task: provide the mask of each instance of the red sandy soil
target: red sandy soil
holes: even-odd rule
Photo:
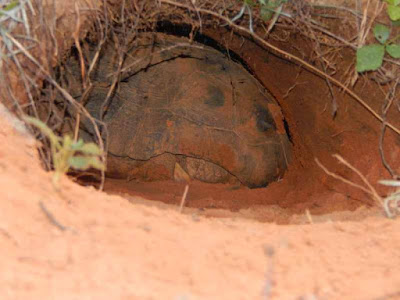
[[[42,170],[33,139],[21,132],[20,126],[0,111],[0,256],[0,283],[1,299],[309,299],[400,299],[400,221],[386,219],[379,208],[360,207],[355,211],[337,211],[331,214],[320,215],[307,218],[304,214],[294,215],[292,210],[278,205],[264,206],[264,212],[277,215],[280,223],[290,223],[298,225],[281,225],[256,221],[261,204],[254,200],[253,206],[235,208],[231,213],[221,208],[213,210],[212,204],[204,209],[225,218],[203,217],[195,198],[188,198],[189,207],[181,215],[175,206],[148,201],[136,196],[129,196],[129,200],[97,191],[92,187],[79,186],[68,178],[62,178],[58,193],[51,182],[52,174]],[[159,186],[153,197],[159,201],[175,195],[178,203],[184,187],[170,184],[168,193]],[[135,183],[137,193],[143,193],[147,186]],[[331,200],[337,196],[325,193],[326,200]],[[194,183],[188,193],[199,189]],[[55,222],[65,226],[64,230],[57,227]]]

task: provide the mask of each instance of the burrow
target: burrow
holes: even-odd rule
[[[261,221],[287,222],[291,215],[308,213],[316,215],[373,206],[373,202],[364,193],[326,175],[316,163],[316,158],[332,171],[351,179],[358,180],[353,172],[336,162],[332,155],[337,153],[349,160],[369,179],[375,181],[386,174],[380,160],[377,144],[379,125],[363,107],[343,91],[326,83],[326,79],[281,53],[272,50],[251,36],[224,26],[202,24],[201,28],[167,18],[157,21],[151,30],[138,30],[131,41],[126,42],[123,62],[118,60],[121,56],[111,40],[105,42],[90,76],[93,86],[86,96],[82,79],[81,60],[90,63],[95,56],[99,40],[87,36],[82,39],[83,50],[72,46],[67,57],[57,69],[57,79],[68,88],[68,92],[88,110],[94,118],[99,119],[108,126],[99,126],[108,152],[108,166],[104,189],[106,193],[118,194],[134,202],[173,208],[180,205],[186,186],[190,187],[184,201],[184,212],[209,216],[254,218]],[[309,39],[295,30],[277,26],[273,37],[266,38],[266,42],[317,65],[319,60],[313,60],[314,46]],[[342,78],[355,59],[352,49],[340,48],[335,52],[335,78]],[[371,106],[378,106],[375,99],[378,93],[373,85],[363,82],[355,85],[355,89]],[[77,111],[65,106],[66,117],[61,133],[74,132]],[[94,130],[89,120],[83,116],[80,122],[80,133],[87,141],[94,139]],[[78,183],[86,185],[99,185],[96,175],[73,173]],[[332,90],[339,110],[332,114]]]

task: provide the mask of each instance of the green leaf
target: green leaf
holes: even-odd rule
[[[90,158],[83,156],[73,156],[75,157],[70,157],[68,161],[70,167],[71,167],[78,170],[85,170],[89,168],[90,166]]]
[[[387,10],[387,12],[389,16],[392,21],[396,21],[400,19],[400,7],[398,6],[392,5],[388,5]]]
[[[71,136],[67,134],[63,136],[63,145],[62,145],[64,149],[72,150],[73,141]]]
[[[10,11],[15,8],[20,4],[19,1],[19,0],[15,1],[12,1],[12,2],[8,4],[4,7],[0,9],[0,16],[3,16],[4,14],[4,12],[6,12]]]
[[[68,161],[70,167],[71,167],[78,170],[86,170],[92,167],[100,170],[104,170],[105,169],[104,165],[100,160],[99,158],[90,156],[73,156],[75,157],[70,157]]]
[[[92,167],[99,170],[105,170],[105,167],[102,161],[97,157],[91,157],[89,163],[91,166]]]
[[[390,29],[386,26],[381,24],[377,24],[374,28],[373,31],[375,38],[382,44],[384,44],[386,42],[390,35]]]
[[[396,6],[400,4],[400,0],[386,0],[384,1],[388,3],[388,4]]]
[[[42,131],[42,133],[49,137],[50,136],[55,134],[52,131],[46,124],[39,120],[35,118],[27,116],[26,116],[22,118],[28,123],[35,126],[36,127]]]
[[[77,142],[73,142],[71,145],[71,150],[78,151],[81,149],[84,144],[84,143],[83,139],[79,139]]]
[[[377,70],[382,64],[385,51],[385,45],[373,44],[371,45],[363,46],[357,50],[357,59],[356,66],[357,72],[361,72],[373,70]]]
[[[262,20],[267,21],[269,21],[272,17],[274,13],[274,11],[273,11],[266,6],[262,6],[261,9],[260,13],[261,15]]]
[[[386,46],[386,50],[389,55],[396,59],[400,58],[400,45],[398,44],[393,44]]]
[[[26,122],[38,128],[44,135],[48,137],[50,141],[55,147],[59,148],[60,146],[60,138],[56,136],[53,132],[46,124],[39,120],[35,118],[27,116],[24,116],[23,119]]]
[[[97,144],[93,143],[87,143],[83,145],[77,150],[85,154],[96,155],[101,155],[102,153],[101,149],[99,148]]]
[[[286,2],[288,1],[284,0],[276,0],[274,1],[270,1],[262,4],[260,12],[261,16],[261,18],[265,21],[269,21],[273,16],[276,12],[276,9],[281,5]]]
[[[5,6],[2,10],[7,11],[9,11],[16,7],[20,4],[19,0],[15,0],[17,1],[13,1]]]
[[[243,0],[244,4],[251,6],[255,6],[256,4],[257,3],[253,0],[244,0],[244,2]]]

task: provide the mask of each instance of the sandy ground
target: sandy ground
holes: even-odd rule
[[[89,187],[81,187],[67,178],[62,179],[60,193],[51,184],[51,175],[41,168],[34,141],[2,112],[0,116],[0,240],[0,283],[1,299],[227,299],[400,299],[400,221],[385,219],[378,209],[360,209],[352,213],[346,212],[315,218],[315,224],[295,225],[278,225],[237,217],[213,218],[191,213],[191,207],[185,215],[178,213],[175,206],[152,205],[138,197],[128,200],[118,196],[111,196]],[[338,221],[338,215],[342,217],[348,221]]]

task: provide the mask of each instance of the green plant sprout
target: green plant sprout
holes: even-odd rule
[[[0,8],[0,16],[4,16],[3,15],[8,13],[9,12],[13,9],[17,7],[20,3],[19,4],[19,0],[15,0],[17,1],[13,1],[5,5],[4,7]]]
[[[85,143],[82,139],[75,141],[68,134],[62,137],[56,136],[52,130],[43,122],[35,118],[24,116],[24,121],[36,127],[49,139],[50,143],[51,155],[54,169],[53,184],[57,186],[60,176],[67,173],[72,168],[78,170],[86,170],[90,168],[101,170],[105,170],[105,164],[101,161],[102,151],[94,142]]]
[[[280,6],[289,1],[287,0],[258,0],[261,6],[260,15],[261,13],[261,18],[265,21],[269,21],[274,15],[277,11]]]
[[[259,1],[253,0],[243,0],[243,4],[239,13],[232,18],[231,21],[234,22],[241,18],[244,14],[246,10],[249,16],[249,29],[251,33],[254,33],[253,25],[252,10],[251,8],[256,6],[258,1],[261,8],[260,9],[261,18],[265,21],[269,21],[277,11],[280,6],[289,0],[257,0]]]
[[[244,14],[245,10],[246,12],[246,9],[249,15],[249,31],[250,29],[251,33],[255,33],[254,32],[253,28],[252,11],[250,7],[251,6],[256,4],[252,1],[254,0],[244,0],[241,9],[238,14],[231,19],[231,20],[233,23],[237,20],[241,18]]]
[[[400,18],[400,8],[399,3],[400,5],[400,0],[383,0],[388,4],[387,7],[387,12],[391,20],[394,21],[394,22],[399,20]]]
[[[373,30],[374,36],[378,43],[363,46],[357,50],[356,59],[356,68],[358,72],[371,71],[379,69],[382,65],[385,54],[385,52],[389,54],[392,57],[396,59],[400,58],[400,44],[395,42],[400,38],[400,35],[393,38],[389,40],[390,34],[390,30],[387,26],[380,24],[376,24]],[[387,12],[391,21],[396,22],[400,20],[400,0],[385,0],[387,3]]]

